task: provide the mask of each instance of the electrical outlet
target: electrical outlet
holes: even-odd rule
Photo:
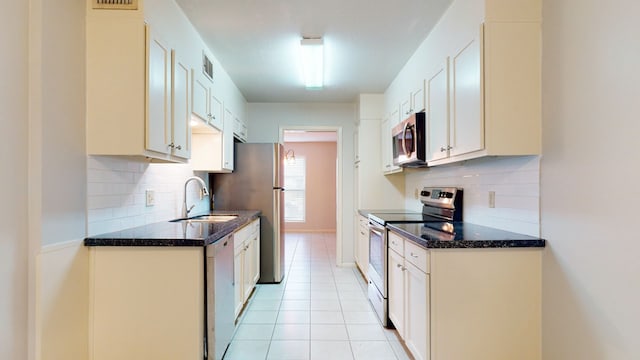
[[[146,199],[146,205],[147,207],[154,206],[155,204],[155,191],[149,189],[145,191]]]
[[[495,191],[489,191],[488,196],[488,207],[491,208],[495,208]]]

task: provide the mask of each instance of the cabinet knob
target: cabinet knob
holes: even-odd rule
[[[451,146],[447,146],[447,150],[450,150],[454,148]]]
[[[182,149],[181,145],[179,145],[175,147],[177,150],[181,150]]]
[[[402,265],[401,264],[397,264],[397,268],[402,268]]]
[[[440,150],[442,152],[444,152],[448,150],[444,147],[441,147]]]
[[[174,147],[175,149],[175,144],[173,142],[169,144],[166,146],[173,149]]]

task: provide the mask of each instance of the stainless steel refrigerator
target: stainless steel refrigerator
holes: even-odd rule
[[[284,153],[282,145],[271,143],[236,143],[234,148],[235,154],[235,165],[233,173],[223,174],[210,174],[210,181],[213,191],[213,210],[261,210],[260,247],[260,283],[278,283],[282,281],[285,272],[284,245],[284,218],[283,159]]]

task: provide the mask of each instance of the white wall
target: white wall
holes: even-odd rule
[[[0,43],[3,49],[0,58],[0,78],[3,82],[0,86],[0,163],[3,169],[0,178],[0,197],[3,202],[0,211],[0,359],[27,359],[27,353],[27,200],[28,122],[28,98],[27,94],[28,76],[28,2],[20,1],[15,2],[3,1],[0,5]]]
[[[406,207],[420,212],[421,202],[414,195],[425,186],[456,186],[464,189],[463,200],[464,211],[463,216],[464,221],[539,237],[540,231],[540,219],[539,212],[540,194],[539,190],[540,156],[528,156],[524,157],[510,157],[481,159],[445,166],[439,166],[426,169],[406,170],[405,178],[406,182]],[[489,208],[489,191],[495,191],[495,208]]]
[[[85,136],[85,4],[74,0],[55,1],[34,0],[30,2],[30,66],[29,193],[29,226],[32,251],[30,262],[32,273],[30,294],[31,320],[35,331],[30,332],[33,341],[30,345],[34,359],[60,359],[81,360],[86,358],[88,349],[88,255],[81,243],[86,234],[86,171]]]
[[[342,161],[341,166],[343,191],[342,196],[342,209],[338,209],[338,213],[342,213],[342,230],[339,224],[337,230],[342,237],[342,249],[337,251],[342,253],[342,258],[338,259],[338,263],[349,264],[354,263],[353,252],[353,225],[354,204],[353,191],[353,172],[354,152],[353,135],[356,118],[356,105],[351,103],[248,103],[247,108],[249,133],[248,134],[248,142],[279,142],[279,127],[316,126],[320,127],[325,126],[342,128],[342,143],[338,147]]]
[[[640,343],[637,338],[640,320],[640,237],[637,232],[640,173],[638,138],[640,131],[640,44],[638,40],[640,3],[628,0],[597,1],[593,0],[543,0],[543,155],[541,165],[541,184],[542,236],[548,240],[543,267],[543,359],[548,360],[580,359],[585,360],[608,359],[623,360],[640,359]]]

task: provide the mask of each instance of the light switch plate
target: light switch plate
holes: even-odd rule
[[[488,196],[488,207],[491,208],[495,208],[495,191],[489,191]]]
[[[145,191],[146,199],[146,205],[147,207],[154,206],[155,204],[155,191],[150,189],[148,189]]]

